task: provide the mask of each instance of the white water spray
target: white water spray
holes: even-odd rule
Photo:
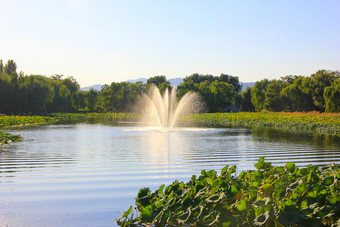
[[[178,101],[177,100],[176,90],[174,87],[171,91],[167,88],[162,96],[159,90],[156,86],[152,86],[148,94],[144,94],[140,102],[142,121],[147,122],[151,127],[165,128],[170,130],[174,127],[176,122],[180,116],[186,114],[190,114],[198,111],[193,109],[193,104],[199,102],[199,95],[191,91],[187,93]]]

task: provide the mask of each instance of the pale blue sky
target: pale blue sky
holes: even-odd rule
[[[62,74],[75,77],[82,86],[107,83],[157,75],[165,75],[169,78],[182,77],[195,73],[218,75],[224,73],[239,77],[242,82],[256,81],[265,78],[270,79],[292,74],[308,76],[320,69],[340,70],[340,0],[274,1],[257,1],[177,0],[94,1],[86,0],[32,1],[22,0],[0,0],[0,58],[6,61],[11,58],[17,62],[18,70],[30,74],[41,74],[49,76],[53,74]]]

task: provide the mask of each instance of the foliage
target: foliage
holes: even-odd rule
[[[17,69],[16,63],[12,60],[8,60],[7,64],[4,67],[3,72],[8,73],[6,74],[11,75],[12,73],[16,73],[16,69]]]
[[[256,111],[260,111],[260,110],[264,109],[265,105],[265,100],[266,96],[265,96],[269,83],[270,83],[268,79],[266,79],[256,82],[251,90],[251,101],[254,106]]]
[[[287,105],[286,109],[290,110],[291,111],[311,111],[317,109],[314,105],[310,87],[311,81],[312,80],[308,77],[304,77],[300,76],[299,77],[295,77],[291,84],[287,85],[286,87],[282,89],[281,94],[281,96],[285,97],[287,101]]]
[[[0,64],[0,113],[7,114],[41,114],[57,112],[76,112],[80,111],[101,112],[132,112],[137,100],[155,83],[162,93],[171,86],[164,76],[158,76],[150,77],[145,85],[141,82],[132,83],[122,82],[103,85],[101,91],[92,90],[86,91],[81,91],[78,82],[73,78],[58,74],[48,77],[41,75],[26,75],[22,72],[16,73],[16,64],[13,60],[9,60],[4,67],[1,59]],[[339,112],[339,83],[340,71],[335,71],[320,70],[308,77],[296,76],[285,76],[278,80],[270,80],[266,79],[256,82],[253,88],[240,93],[242,88],[238,77],[220,73],[220,76],[193,74],[184,78],[184,82],[177,87],[178,98],[182,98],[186,92],[193,91],[199,93],[204,101],[204,110],[211,112],[219,112],[229,105],[235,105],[244,111],[314,111]]]
[[[158,86],[164,83],[167,83],[170,85],[169,81],[168,83],[167,81],[165,76],[163,75],[159,76],[150,77],[147,81],[147,84],[153,84],[157,86]]]
[[[241,171],[236,177],[236,166],[225,166],[219,175],[213,170],[208,171],[202,170],[200,176],[192,175],[191,180],[186,183],[176,181],[166,187],[162,185],[154,193],[148,188],[143,188],[137,193],[136,204],[139,216],[133,217],[132,205],[117,221],[117,225],[124,226],[136,223],[145,225],[166,226],[164,225],[177,226],[187,225],[194,226],[291,226],[295,225],[304,226],[312,224],[318,226],[322,225],[329,226],[337,226],[340,213],[340,168],[333,164],[322,167],[310,165],[304,168],[297,168],[294,163],[288,163],[284,166],[273,166],[270,162],[266,162],[261,157],[255,165],[256,170]]]
[[[203,114],[187,115],[182,119],[183,123],[190,125],[214,127],[258,127],[279,129],[300,130],[323,135],[335,135],[340,136],[340,114],[323,113],[321,114],[317,112],[299,113],[298,112],[292,113],[288,113],[282,112],[278,113],[270,112],[257,112],[253,113],[241,112],[239,113],[219,113]]]
[[[245,90],[240,93],[238,101],[236,104],[236,105],[240,107],[238,108],[242,111],[250,112],[255,111],[255,108],[251,101],[251,88],[249,87],[248,86]]]
[[[8,133],[5,133],[0,131],[0,144],[6,144],[12,142],[17,142],[21,140],[19,139],[21,139],[19,135],[12,135]]]
[[[10,127],[17,126],[23,126],[42,125],[49,124],[57,122],[55,121],[57,120],[51,117],[37,116],[10,116],[2,115],[4,116],[0,116],[0,128]]]
[[[314,110],[332,112],[340,112],[332,107],[337,107],[337,95],[332,95],[337,90],[332,91],[329,89],[338,89],[333,83],[340,77],[340,71],[332,71],[320,70],[308,77],[296,76],[287,76],[283,77],[279,80],[272,80],[270,81],[266,79],[256,82],[251,91],[251,99],[256,111],[268,110],[271,111],[310,111]],[[326,89],[330,90],[326,93],[325,93]],[[327,98],[327,104],[326,103]]]
[[[280,94],[285,85],[283,80],[271,80],[265,93],[264,108],[265,109],[271,111],[283,111],[286,105],[284,104],[285,100]]]
[[[331,86],[325,88],[324,92],[325,108],[326,112],[340,112],[340,78],[339,78],[335,80]]]
[[[4,68],[2,59],[0,59],[0,72],[4,72]]]
[[[324,93],[324,89],[329,86],[331,86],[335,79],[340,78],[340,72],[338,71],[332,71],[320,70],[315,73],[316,74],[311,75],[312,85],[312,95],[314,103],[319,109],[319,110],[324,111],[325,109],[325,101],[323,97]]]
[[[196,74],[193,74],[184,78],[183,80],[184,82],[188,82],[190,81],[194,83],[195,84],[199,84],[206,81],[209,83],[215,82],[216,80],[220,82],[224,82],[232,85],[237,93],[239,93],[240,92],[242,87],[241,86],[239,82],[239,79],[240,78],[225,74],[221,74],[220,76],[215,76],[207,74],[208,75],[203,75],[195,73]]]
[[[207,111],[213,112],[222,111],[226,107],[231,105],[235,105],[236,98],[241,89],[241,85],[239,83],[238,77],[230,76],[226,74],[222,74],[218,77],[210,75],[204,75],[194,74],[185,78],[183,83],[177,87],[179,99],[180,98],[189,91],[194,91],[200,94],[204,101],[207,106]]]
[[[99,103],[98,105],[103,112],[115,111],[118,112],[129,112],[142,94],[142,93],[147,91],[147,86],[140,82],[134,83],[129,83],[125,82],[117,83],[113,82],[110,86],[108,85],[104,85],[99,95]]]

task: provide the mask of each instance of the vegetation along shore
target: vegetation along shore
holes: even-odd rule
[[[340,113],[320,113],[316,112],[302,113],[298,112],[294,113],[278,112],[241,112],[239,113],[212,113],[188,115],[181,120],[185,123],[183,124],[191,125],[211,127],[257,127],[277,129],[285,129],[299,132],[303,131],[314,134],[325,135],[333,135],[340,136]]]
[[[340,188],[339,184],[340,174],[340,167],[333,164],[321,167],[310,165],[304,168],[297,168],[294,163],[288,163],[284,166],[273,166],[270,162],[266,162],[261,157],[255,165],[256,170],[241,171],[236,177],[236,166],[223,168],[219,176],[215,170],[208,171],[202,170],[200,176],[193,175],[187,183],[175,181],[170,186],[161,185],[154,193],[148,188],[142,188],[138,193],[136,200],[137,213],[133,211],[133,205],[116,221],[119,226],[129,226],[133,224],[157,226],[237,226],[339,226],[340,206]]]
[[[241,112],[239,113],[213,113],[186,115],[181,119],[181,123],[187,126],[222,127],[246,127],[250,128],[255,127],[276,129],[278,130],[283,129],[300,132],[303,131],[314,134],[325,135],[331,135],[340,136],[340,113],[320,113],[316,112],[302,113],[298,112],[294,113],[276,112]],[[122,121],[129,122],[133,122],[138,121],[138,116],[130,113],[54,113],[49,116],[14,116],[0,115],[0,130],[16,127],[22,127],[42,125],[71,121],[81,121],[87,119],[102,119],[102,121],[108,124],[115,124]],[[2,132],[0,135],[0,144],[17,141],[20,141],[20,136],[16,136]]]

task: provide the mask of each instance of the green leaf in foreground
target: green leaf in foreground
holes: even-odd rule
[[[237,209],[242,212],[243,211],[247,210],[247,205],[246,200],[241,200],[237,206]]]
[[[333,165],[322,167],[310,165],[306,168],[299,169],[294,163],[288,163],[284,166],[274,166],[262,158],[256,164],[257,170],[242,171],[238,177],[233,175],[236,171],[236,167],[224,167],[218,177],[216,171],[202,171],[199,177],[194,176],[186,183],[176,181],[167,187],[163,185],[153,193],[149,188],[142,188],[138,193],[136,200],[137,212],[133,213],[132,206],[116,221],[119,226],[128,226],[132,224],[144,225],[167,226],[251,226],[307,226],[311,224],[318,226],[338,226],[340,214],[340,189],[339,182],[340,170],[339,166]]]

